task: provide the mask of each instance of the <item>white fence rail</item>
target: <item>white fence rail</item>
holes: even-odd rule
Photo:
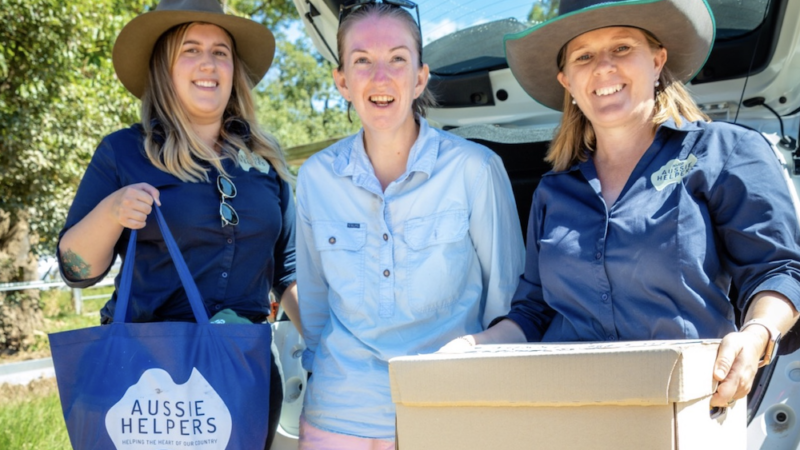
[[[68,286],[62,281],[46,281],[40,280],[38,281],[15,282],[9,283],[0,283],[0,292],[4,292],[24,290],[46,290],[54,288],[64,288]],[[76,313],[81,315],[83,300],[87,300],[108,297],[110,297],[110,294],[95,295],[84,297],[80,288],[71,288],[73,301]],[[110,286],[114,286],[114,278],[117,274],[110,274],[101,281],[87,289]]]

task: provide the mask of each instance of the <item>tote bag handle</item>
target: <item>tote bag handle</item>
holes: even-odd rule
[[[154,204],[157,222],[162,235],[186,293],[197,324],[209,324],[209,319],[202,298],[196,285],[177,245],[168,227],[158,206]],[[132,230],[130,236],[128,247],[123,267],[114,315],[114,323],[125,323],[131,290],[137,235],[137,230]]]

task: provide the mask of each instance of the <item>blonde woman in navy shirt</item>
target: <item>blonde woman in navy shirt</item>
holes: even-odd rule
[[[142,99],[141,123],[108,135],[99,145],[81,182],[59,241],[59,260],[63,276],[70,286],[83,287],[95,284],[107,274],[116,255],[124,257],[131,229],[139,229],[130,308],[133,322],[194,321],[190,306],[155,221],[148,219],[153,203],[159,204],[211,315],[236,313],[241,321],[264,322],[270,311],[269,293],[273,289],[290,313],[296,309],[294,230],[295,213],[288,169],[277,141],[257,127],[251,89],[265,75],[274,55],[274,39],[270,31],[254,21],[225,14],[217,0],[162,0],[156,10],[139,16],[125,26],[114,45],[114,65],[118,78],[133,95]],[[268,448],[276,430],[282,398],[279,373],[273,361]],[[116,303],[116,292],[101,311],[101,323],[111,323]]]
[[[734,125],[710,122],[694,103],[683,85],[699,71],[709,54],[714,35],[713,16],[705,0],[561,0],[559,17],[505,39],[509,68],[525,90],[540,103],[563,112],[561,125],[546,158],[555,168],[543,178],[534,195],[528,231],[526,268],[514,298],[512,312],[474,340],[480,343],[535,341],[594,341],[723,338],[712,377],[721,383],[710,404],[722,407],[748,394],[758,367],[773,362],[779,340],[796,322],[800,305],[800,257],[798,217],[779,162],[765,139],[757,133]],[[743,325],[736,329],[734,305],[743,313]],[[732,286],[739,295],[728,298]]]

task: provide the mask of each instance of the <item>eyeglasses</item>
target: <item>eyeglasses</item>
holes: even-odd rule
[[[339,18],[339,25],[341,25],[342,21],[351,13],[356,11],[365,5],[381,3],[395,7],[400,7],[409,9],[414,9],[416,13],[418,28],[420,32],[420,40],[421,38],[421,25],[418,5],[412,1],[406,0],[353,0],[348,3],[340,5]]]
[[[217,178],[217,188],[221,196],[220,207],[221,226],[224,227],[228,225],[235,226],[239,224],[239,217],[235,210],[226,200],[233,198],[237,195],[237,191],[236,187],[232,181],[221,173]]]

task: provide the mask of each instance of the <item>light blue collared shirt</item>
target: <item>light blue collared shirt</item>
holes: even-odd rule
[[[301,320],[307,349],[303,355],[303,366],[312,373],[305,399],[304,416],[311,425],[327,431],[370,438],[394,439],[395,413],[389,385],[388,360],[393,357],[434,352],[454,338],[484,330],[494,317],[506,314],[524,264],[524,246],[511,185],[500,158],[485,147],[431,127],[421,117],[419,135],[409,154],[406,171],[383,191],[363,146],[363,130],[313,156],[301,167],[297,188],[297,270]]]

